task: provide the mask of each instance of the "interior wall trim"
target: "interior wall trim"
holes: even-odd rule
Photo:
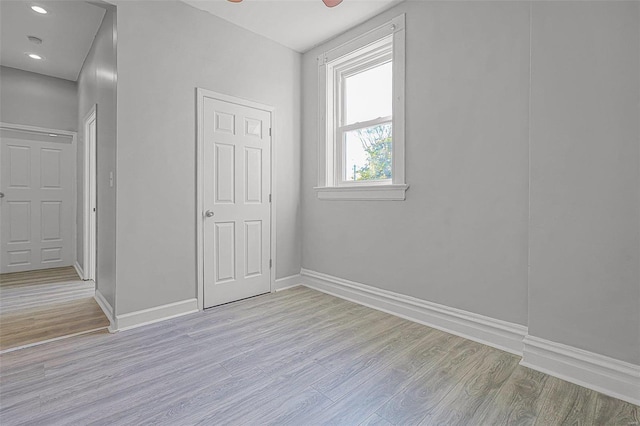
[[[376,288],[368,285],[347,280],[311,270],[302,269],[301,273],[305,286],[366,306],[435,328],[456,335],[517,355],[522,356],[523,350],[523,339],[527,333],[527,327],[450,307],[389,291]]]
[[[533,336],[527,335],[524,339],[524,353],[520,365],[554,376],[561,379],[625,401],[640,406],[640,366],[632,364],[599,354]]]
[[[528,335],[528,327],[434,303],[303,268],[300,275],[304,286],[419,323],[524,357],[519,364],[524,366],[633,404],[640,405],[640,366],[570,346]]]
[[[76,259],[73,266],[76,271],[76,272],[80,278],[80,279],[85,280],[84,271]]]
[[[193,313],[198,312],[198,300],[195,298],[186,300],[163,305],[147,309],[119,315],[115,314],[115,326],[109,331],[122,331],[158,322]]]
[[[280,291],[285,290],[299,286],[303,284],[303,277],[299,274],[295,274],[290,276],[281,278],[275,280],[275,283],[273,287],[273,291],[276,292]]]
[[[100,307],[110,323],[109,329],[110,333],[115,331],[115,326],[114,309],[98,289],[96,287],[94,298],[96,302]]]

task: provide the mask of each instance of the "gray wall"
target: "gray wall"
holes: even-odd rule
[[[531,327],[529,334],[638,364],[640,360],[640,264],[639,87],[639,3],[545,2],[405,2],[360,27],[368,29],[402,12],[407,12],[406,106],[407,200],[402,202],[319,201],[313,189],[317,184],[317,54],[350,38],[349,33],[303,55],[302,181],[303,267],[407,295]]]
[[[21,124],[61,130],[77,131],[77,116],[78,110],[77,87],[75,82],[7,67],[0,67],[0,121],[15,124]]]
[[[640,365],[640,226],[640,111],[639,22],[640,2],[584,3],[562,2],[533,4],[533,19],[531,124],[531,269],[529,295],[529,333],[538,336]]]
[[[200,87],[271,105],[276,108],[275,141],[277,170],[274,184],[277,201],[277,277],[283,277],[300,272],[299,176],[300,172],[300,54],[180,2],[123,2],[118,2],[118,167],[117,254],[117,313],[122,314],[196,297],[196,141],[195,88]]]
[[[317,54],[348,38],[342,37],[303,55],[303,70],[303,267],[407,295],[524,325],[527,321],[527,192],[529,33],[529,4],[517,2],[406,2],[364,25],[363,30],[406,11],[406,178],[410,187],[403,202],[319,201],[313,188],[317,183]]]
[[[84,120],[93,106],[97,105],[97,257],[96,283],[98,289],[109,303],[114,307],[116,286],[115,282],[116,194],[117,179],[115,175],[116,167],[116,65],[115,8],[109,6],[78,78],[78,92],[79,106],[76,118],[79,127],[78,162],[78,261],[83,267],[83,213],[82,208],[84,204],[84,157],[85,153],[84,134]],[[114,172],[114,187],[109,187],[109,172]]]

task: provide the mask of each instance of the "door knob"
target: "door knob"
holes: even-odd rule
[[[0,193],[0,198],[4,198],[5,194],[1,192]]]
[[[214,212],[210,211],[212,210],[207,210],[205,214],[206,217],[212,217],[214,216]]]

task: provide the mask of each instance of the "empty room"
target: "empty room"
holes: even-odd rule
[[[86,0],[62,1],[0,0],[0,425],[194,425],[640,425],[640,1],[219,0]]]

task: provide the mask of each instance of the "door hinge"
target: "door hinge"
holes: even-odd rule
[[[272,268],[272,259],[270,259],[269,262],[269,268]]]
[[[268,200],[269,198],[269,203],[273,202],[272,201],[272,194],[269,194]]]
[[[272,128],[269,128],[269,136],[272,136]]]

